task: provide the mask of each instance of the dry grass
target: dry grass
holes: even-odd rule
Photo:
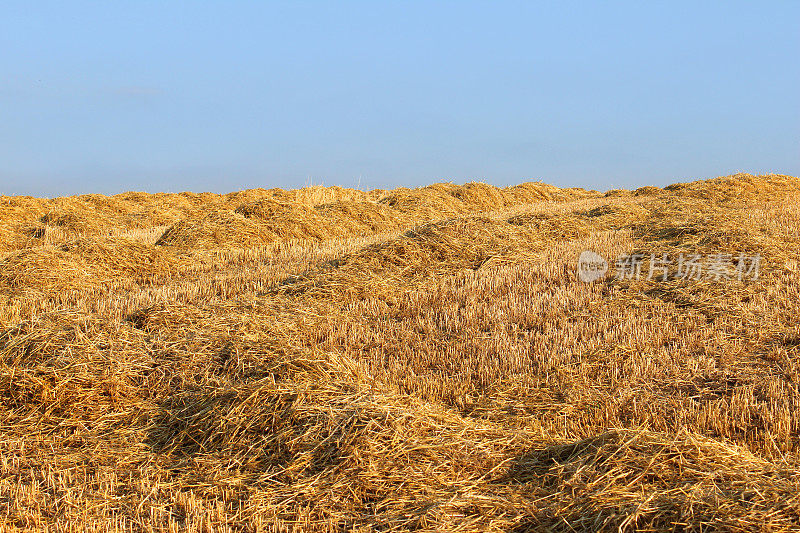
[[[0,529],[12,531],[800,531],[800,195],[800,180],[791,177],[738,175],[674,186],[599,193],[530,183],[501,189],[478,183],[368,192],[318,186],[292,191],[258,189],[228,194],[89,195],[54,200],[0,197]],[[651,253],[763,254],[759,279],[622,280],[611,277],[588,285],[577,280],[576,257],[589,248],[612,260],[621,254],[643,253],[646,274]]]

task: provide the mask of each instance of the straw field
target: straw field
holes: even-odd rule
[[[703,181],[604,193],[529,183],[503,189],[478,183],[366,192],[339,188],[257,189],[221,195],[207,193],[91,195],[52,199],[0,196],[0,531],[336,532],[341,531],[563,532],[586,531],[800,531],[800,180],[790,176],[740,174]],[[731,260],[729,271],[683,278],[676,258],[692,255]],[[580,281],[577,258],[588,249],[609,260],[609,273],[595,282]],[[640,254],[642,276],[622,276],[616,258]],[[758,256],[758,270],[736,271],[735,259]]]

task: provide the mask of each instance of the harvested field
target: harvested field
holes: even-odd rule
[[[686,184],[601,192],[532,183],[503,188],[477,183],[367,192],[344,188],[259,189],[219,195],[209,193],[92,195],[53,199],[0,196],[0,529],[11,531],[504,531],[767,531],[800,532],[800,178],[739,174]],[[608,260],[609,273],[592,283],[579,279],[578,257],[590,250]],[[683,263],[659,260],[694,255],[726,262],[724,271],[707,265],[704,276],[680,276]],[[615,275],[625,266],[618,257],[641,255],[641,277]],[[758,270],[737,269],[758,254]]]

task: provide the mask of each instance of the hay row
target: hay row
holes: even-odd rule
[[[131,193],[120,199],[94,195],[60,201],[60,208],[84,217],[60,219],[53,202],[22,198],[0,228],[23,249],[7,250],[0,263],[0,529],[66,531],[616,531],[800,531],[800,308],[800,195],[792,178],[739,176],[677,187],[587,195],[538,185],[494,190],[478,184],[382,192],[372,196],[320,188],[280,196],[276,191],[160,196],[181,204],[164,236],[173,245],[153,246],[158,226],[107,234],[106,229],[134,213],[164,214],[153,196]],[[621,253],[762,251],[766,266],[761,278],[746,282],[626,280],[578,281],[575,260],[587,248],[611,259]],[[38,224],[46,228],[44,238],[19,233]],[[114,213],[121,201],[138,206]]]

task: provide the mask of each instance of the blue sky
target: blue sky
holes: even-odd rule
[[[51,196],[92,192],[115,193],[128,190],[224,192],[254,187],[296,187],[312,183],[367,188],[423,185],[437,181],[486,181],[500,186],[530,180],[599,189],[670,183],[743,171],[800,174],[800,2],[791,2],[311,2],[146,2],[6,2],[0,3],[0,193]]]

